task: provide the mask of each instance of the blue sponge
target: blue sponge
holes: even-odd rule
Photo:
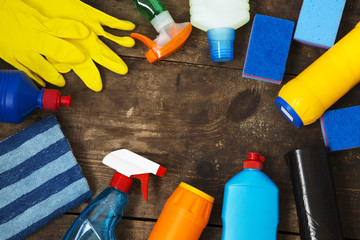
[[[287,20],[261,15],[257,14],[254,19],[253,25],[243,72],[243,77],[251,78],[274,83],[281,84],[284,73],[292,37],[294,26],[294,22]]]
[[[334,45],[337,33],[341,19],[346,0],[304,0],[298,20],[297,25],[294,36],[294,39],[302,43],[309,45],[323,48],[327,49],[332,47]]]
[[[334,110],[326,111],[320,119],[321,125],[324,141],[326,146],[329,147],[330,151],[334,151],[353,148],[360,146],[360,106],[353,107],[345,108]]]

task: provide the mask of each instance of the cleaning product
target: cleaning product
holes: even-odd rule
[[[155,225],[148,240],[195,240],[199,239],[202,232],[208,223],[212,208],[214,198],[203,192],[183,182],[182,181],[167,201],[162,211],[160,216]]]
[[[235,38],[235,30],[247,23],[250,19],[250,12],[249,14],[250,6],[248,0],[189,0],[190,7],[191,23],[194,27],[207,32],[207,36],[210,46],[211,60],[215,62],[224,62],[233,60],[233,42]]]
[[[69,143],[64,135],[59,124],[53,115],[24,129],[0,142],[0,239],[5,240],[15,240],[24,239],[50,222],[79,205],[91,197],[92,193],[87,182],[82,173],[81,169],[72,152]]]
[[[355,106],[351,107],[332,110],[326,111],[320,119],[320,121],[323,137],[325,144],[331,151],[335,151],[360,147],[360,106]]]
[[[344,8],[345,6],[346,0],[304,0],[301,9],[298,19],[294,36],[294,40],[295,40],[308,45],[319,47],[327,49],[332,47],[334,45]]]
[[[173,19],[161,0],[131,0],[135,3],[138,10],[141,13],[149,20],[155,29],[159,34],[156,39],[152,40],[145,36],[137,33],[132,33],[130,36],[141,41],[149,48],[148,52],[145,55],[148,61],[151,63],[158,61],[167,57],[171,55],[177,51],[182,47],[189,36],[192,30],[192,26],[189,22],[179,23],[181,24],[175,23]]]
[[[147,191],[149,176],[150,173],[163,177],[166,171],[166,169],[158,164],[153,162],[126,149],[122,149],[109,153],[103,160],[104,164],[116,170],[109,187],[102,191],[82,212],[69,229],[63,238],[63,240],[78,239],[84,240],[89,239],[96,240],[115,240],[114,230],[115,226],[122,219],[123,208],[128,204],[128,193],[134,178],[140,179],[142,191],[145,200],[148,201]]]
[[[245,77],[278,84],[281,84],[285,69],[291,43],[294,25],[294,22],[287,20],[263,15],[257,14],[254,19],[245,62],[243,74],[242,76]]]
[[[360,81],[360,63],[359,59],[360,55],[360,23],[358,23],[352,31],[351,31],[295,78],[282,87],[275,101],[275,103],[279,109],[290,122],[297,127],[310,124],[314,122],[321,117],[326,110]]]
[[[33,82],[24,72],[16,70],[0,70],[0,122],[20,123],[22,121],[32,113],[37,108],[48,110],[57,110],[62,105],[70,107],[72,101],[71,96],[61,96],[61,94],[58,90],[48,89],[39,89]]]
[[[263,167],[264,157],[257,153],[248,153],[248,160],[244,161],[243,166],[244,170],[236,175],[225,184],[225,188],[222,215],[223,227],[222,240],[243,240],[247,239],[256,240],[276,240],[276,232],[279,219],[279,195],[278,188],[270,178],[262,171]]]

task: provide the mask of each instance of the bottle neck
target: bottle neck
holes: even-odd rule
[[[123,192],[128,193],[130,189],[133,182],[133,179],[122,174],[117,172],[116,171],[109,185]]]
[[[151,23],[157,32],[160,33],[160,31],[170,24],[175,23],[173,19],[168,11],[164,11],[154,17],[151,21]]]
[[[132,0],[136,5],[139,12],[141,13],[150,21],[157,15],[166,10],[166,8],[164,4],[163,4],[161,0]]]
[[[243,162],[243,168],[246,169],[255,169],[262,170],[263,168],[263,163],[265,158],[258,153],[249,152],[248,155],[248,160],[247,160]]]

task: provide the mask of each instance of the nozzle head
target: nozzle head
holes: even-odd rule
[[[235,39],[235,29],[231,28],[214,28],[207,31],[208,43],[209,41],[210,46],[211,60],[215,62],[223,62],[232,61],[233,59],[233,42]]]
[[[70,95],[68,96],[61,96],[60,99],[60,104],[61,106],[65,106],[70,107],[72,102],[72,99]]]
[[[262,170],[263,168],[263,163],[265,159],[265,158],[258,153],[250,152],[246,154],[248,154],[248,160],[244,161],[243,166],[244,169],[255,169]]]
[[[164,167],[160,165],[158,170],[157,171],[156,175],[162,177],[164,177],[165,174],[167,169]]]
[[[60,108],[60,106],[65,106],[70,107],[72,100],[71,96],[61,96],[61,94],[58,90],[52,89],[43,89],[42,99],[41,108],[45,110],[56,110]]]

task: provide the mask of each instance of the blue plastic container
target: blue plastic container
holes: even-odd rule
[[[207,31],[207,33],[208,41],[210,46],[211,60],[215,62],[223,62],[232,61],[233,59],[233,43],[235,39],[235,29],[231,28],[214,28]]]
[[[59,91],[50,89],[39,89],[33,82],[24,72],[16,70],[0,70],[0,122],[19,123],[31,114],[37,108],[48,110],[57,110],[62,105],[71,106],[71,96],[63,97]]]
[[[244,170],[235,176],[226,183],[225,188],[222,215],[223,227],[222,240],[276,240],[276,233],[279,220],[279,195],[278,188],[275,184],[262,170],[264,157],[257,153],[248,153],[249,159],[244,162]]]
[[[117,223],[121,220],[124,208],[128,202],[128,194],[113,187],[109,186],[96,197],[82,212],[69,229],[63,238],[63,240],[75,240],[73,239],[82,240],[116,240],[114,230]]]

